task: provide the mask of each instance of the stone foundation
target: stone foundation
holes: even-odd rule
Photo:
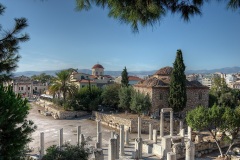
[[[96,119],[101,119],[103,124],[109,126],[109,127],[119,129],[119,125],[124,125],[124,129],[127,130],[128,130],[132,133],[137,133],[138,131],[138,121],[137,116],[135,119],[131,118],[130,117],[129,119],[127,115],[123,117],[118,115],[119,114],[111,114],[94,111],[92,113],[92,117]],[[141,132],[144,134],[148,134],[149,132],[149,123],[151,123],[153,128],[159,131],[160,127],[160,121],[155,119],[151,119],[148,117],[142,117],[142,119]],[[165,131],[169,132],[170,127],[169,122],[170,122],[169,118],[165,118],[164,121],[165,119],[164,125]],[[179,132],[179,122],[174,120],[173,123],[174,132]]]
[[[50,113],[52,114],[50,115],[52,115],[54,119],[70,119],[79,117],[84,116],[89,114],[88,112],[84,111],[66,111],[62,109],[57,109],[52,102],[44,101],[45,100],[41,100],[37,102],[36,103],[36,104],[42,107],[43,107],[44,111]]]

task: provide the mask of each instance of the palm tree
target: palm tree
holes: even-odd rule
[[[54,96],[57,92],[58,95],[62,93],[64,102],[66,99],[67,93],[70,96],[72,96],[75,92],[77,90],[76,86],[72,84],[69,82],[70,76],[70,72],[67,70],[63,70],[57,73],[56,74],[57,77],[54,79],[52,84],[49,89],[49,90]],[[60,97],[59,95],[58,97]]]

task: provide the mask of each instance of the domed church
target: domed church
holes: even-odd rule
[[[104,74],[104,67],[100,64],[95,64],[92,68],[92,75],[97,76],[103,76]]]

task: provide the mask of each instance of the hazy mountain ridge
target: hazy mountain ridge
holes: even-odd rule
[[[186,74],[193,74],[191,73],[200,74],[207,74],[212,73],[219,72],[227,74],[232,73],[236,73],[240,72],[240,67],[226,67],[224,68],[208,70],[186,70]],[[45,73],[49,75],[54,75],[61,70],[49,70],[47,71],[32,71],[16,72],[15,71],[14,76],[20,76],[22,75],[30,77],[34,75],[38,75],[42,73]],[[150,75],[154,74],[157,70],[153,70],[151,71],[128,71],[129,75],[135,75],[137,76],[142,75],[140,76],[146,75]],[[104,71],[105,73],[105,75],[118,76],[120,76],[122,71]],[[85,74],[90,74],[93,72],[89,69],[79,69],[78,72],[87,73]]]

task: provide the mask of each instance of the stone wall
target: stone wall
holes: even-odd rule
[[[127,128],[131,133],[137,133],[138,129],[138,122],[137,117],[135,118],[130,118],[126,115],[125,117],[121,117],[117,115],[119,114],[110,114],[99,112],[94,111],[93,110],[92,115],[95,119],[99,120],[101,119],[103,124],[109,126],[109,127],[119,129],[119,125],[124,125],[126,131]],[[154,130],[155,128],[158,132],[160,129],[160,121],[155,119],[151,119],[148,117],[142,117],[142,123],[141,132],[144,133],[148,134],[149,132],[149,123],[151,123],[153,127]],[[167,118],[165,118],[164,122],[165,134],[169,134],[169,127],[170,129],[169,119]],[[174,131],[177,132],[178,132],[179,128],[178,130],[179,122],[177,121],[173,121]]]
[[[152,91],[153,96],[152,100],[152,104],[151,113],[158,113],[159,115],[159,110],[163,108],[167,108],[169,107],[168,102],[169,92],[169,88],[167,87],[162,87],[160,88],[153,88]]]
[[[82,111],[66,111],[60,108],[58,108],[51,102],[46,101],[42,100],[39,101],[35,103],[43,108],[45,112],[50,112],[54,119],[70,119],[79,117],[84,116],[89,114],[88,112]]]
[[[92,116],[96,118],[94,119],[101,120],[102,122],[102,124],[106,125],[113,128],[119,129],[119,125],[124,125],[124,129],[127,130],[128,128],[131,133],[132,129],[131,131],[132,125],[132,120],[130,119],[119,117],[114,114],[101,113],[101,112],[92,111]]]
[[[192,109],[200,105],[202,105],[206,107],[208,107],[209,97],[209,89],[205,88],[187,88],[187,101],[186,108],[187,110]],[[201,93],[201,97],[200,99],[200,95]]]
[[[169,106],[168,102],[169,92],[169,87],[146,87],[134,86],[134,89],[141,92],[142,93],[149,94],[151,100],[152,106],[150,109],[150,113],[159,115],[159,110],[163,108],[168,108]],[[184,111],[186,111],[196,107],[200,105],[206,106],[207,107],[208,106],[209,98],[209,89],[205,87],[187,87],[187,102],[186,107]]]

